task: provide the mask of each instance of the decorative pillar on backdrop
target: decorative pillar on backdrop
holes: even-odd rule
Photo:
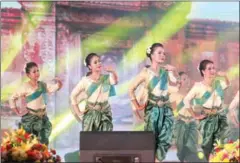
[[[8,99],[12,92],[8,91],[6,91],[6,87],[13,83],[12,82],[17,80],[21,78],[21,68],[17,69],[18,65],[20,65],[15,62],[14,62],[18,55],[17,56],[14,52],[14,48],[15,48],[12,44],[12,43],[16,37],[17,36],[14,37],[15,32],[16,34],[16,29],[21,27],[18,27],[22,25],[21,16],[21,11],[17,9],[9,8],[1,8],[1,58],[0,56],[1,62],[1,114],[1,133],[0,131],[1,136],[3,135],[5,131],[9,130],[9,128],[16,129],[14,128],[17,128],[18,121],[21,119],[15,113],[9,106]],[[9,61],[8,57],[14,55],[15,55],[13,60],[9,63]]]
[[[84,59],[85,59],[82,54],[81,39],[81,33],[77,31],[72,31],[71,33],[70,31],[69,44],[69,52],[67,61],[68,69],[67,68],[68,74],[67,72],[68,76],[69,94],[68,99],[69,99],[71,93],[73,89],[78,83],[85,74],[84,71]],[[69,139],[68,145],[70,145],[77,148],[79,147],[79,134],[78,134],[81,130],[82,129],[82,125],[74,119],[73,121],[73,125],[68,129],[70,133],[66,134],[67,138],[65,139]],[[69,107],[70,107],[71,107],[70,102],[70,100],[67,100],[66,101],[69,105],[69,106],[67,109],[70,111]],[[68,138],[72,137],[71,138],[71,139]]]
[[[63,86],[61,90],[57,93],[56,116],[55,114],[56,119],[60,116],[64,118],[62,115],[66,114],[68,110],[69,106],[69,102],[68,98],[70,93],[69,84],[68,64],[67,60],[69,56],[69,44],[70,30],[68,26],[63,23],[59,23],[57,20],[56,25],[56,51],[57,63],[56,61],[57,74],[61,79],[63,82]],[[70,135],[66,133],[68,132],[61,132],[54,137],[55,143],[55,148],[60,148],[69,145],[69,142],[65,142],[61,140],[70,140],[69,138],[65,138]],[[62,119],[58,122],[60,123],[63,119]],[[57,126],[58,124],[54,125]],[[57,11],[58,13],[58,8]],[[61,100],[64,99],[66,100]]]
[[[62,89],[57,93],[56,102],[57,100],[56,106],[57,110],[56,111],[56,118],[60,116],[65,118],[63,115],[71,114],[70,107],[71,107],[69,98],[72,90],[77,84],[83,75],[83,61],[81,47],[81,43],[80,32],[74,31],[70,26],[63,22],[56,22],[57,30],[57,63],[56,61],[57,69],[57,75],[62,79],[64,83]],[[75,133],[81,130],[81,126],[74,118],[68,128],[66,128],[59,132],[55,138],[55,142],[56,148],[63,148],[71,146],[74,148],[78,143],[79,139],[79,135]],[[70,140],[67,142],[63,140]],[[61,100],[65,98],[67,100]]]
[[[49,12],[47,13],[40,11],[36,13],[34,10],[39,7],[37,2],[20,2],[24,10],[24,14],[23,21],[26,28],[24,29],[22,34],[23,46],[23,50],[22,54],[25,61],[25,63],[33,61],[39,65],[40,69],[40,80],[47,82],[52,82],[51,80],[55,78],[55,53],[56,55],[55,48],[56,43],[55,34],[56,31],[55,26],[55,7],[54,2],[51,4]],[[50,118],[54,117],[55,113],[55,95],[51,95],[53,96],[49,96],[48,104],[47,108],[48,114]],[[31,19],[30,21],[27,15],[29,13],[37,19],[41,19],[38,25],[34,25]],[[32,29],[35,27],[37,29]]]

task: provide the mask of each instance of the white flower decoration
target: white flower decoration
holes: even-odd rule
[[[86,61],[84,59],[84,63],[83,63],[86,68],[87,66]]]
[[[151,54],[151,46],[147,48],[147,54]]]
[[[23,72],[26,73],[26,71],[27,63],[25,63],[23,68]]]
[[[200,71],[200,64],[198,64],[197,69],[199,73]]]

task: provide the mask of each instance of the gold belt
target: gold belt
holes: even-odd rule
[[[153,104],[158,105],[160,107],[165,106],[163,105],[169,104],[169,101],[166,101],[164,102],[160,100],[156,101],[149,99],[148,100],[149,102]]]
[[[183,121],[187,123],[188,123],[196,120],[192,117],[189,117],[179,114],[177,118],[178,119]]]
[[[46,108],[42,109],[38,109],[36,110],[29,108],[27,108],[28,112],[31,114],[35,115],[39,117],[44,117],[42,116],[46,115]]]
[[[218,113],[219,109],[219,108],[216,107],[211,109],[203,107],[203,112],[207,115],[214,115]]]
[[[104,110],[110,106],[109,103],[95,104],[88,103],[86,107],[88,109],[89,108],[91,110]]]

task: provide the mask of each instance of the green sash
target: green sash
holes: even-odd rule
[[[38,88],[35,92],[30,95],[26,97],[26,102],[28,103],[36,99],[42,95],[43,97],[43,99],[46,106],[47,102],[47,93],[46,95],[47,91],[47,88],[46,83],[39,81],[38,82]]]
[[[184,104],[183,99],[177,106],[177,112],[179,112],[184,106]]]
[[[224,92],[220,83],[220,80],[214,80],[213,84],[213,88],[214,88],[212,92],[206,91],[201,98],[194,98],[192,103],[191,101],[191,104],[201,105],[202,106],[211,96],[214,91],[218,92],[216,93],[221,97],[222,101],[224,97]],[[181,110],[184,106],[184,104],[183,99],[177,106],[177,111]]]
[[[102,75],[97,83],[92,83],[89,87],[87,91],[88,98],[89,97],[98,89],[100,85],[103,85],[103,91],[105,92],[109,91],[109,96],[115,96],[116,94],[116,92],[114,86],[110,84],[109,75]]]
[[[149,87],[150,92],[156,87],[159,82],[160,82],[160,90],[167,90],[168,86],[167,84],[168,80],[168,72],[166,70],[162,69],[160,69],[159,73],[159,77],[155,76],[153,77],[149,83],[148,89]]]
[[[177,106],[177,111],[180,111],[185,105],[183,101],[183,99]],[[193,104],[192,100],[190,103]]]
[[[202,105],[211,97],[212,93],[214,93],[215,90],[217,93],[221,98],[222,100],[224,97],[224,92],[220,83],[220,80],[215,80],[213,83],[213,90],[212,92],[206,91],[201,98],[195,98],[194,101],[195,104],[203,106]]]

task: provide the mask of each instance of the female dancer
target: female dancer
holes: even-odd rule
[[[201,118],[201,116],[196,114],[196,116],[194,113],[194,118],[187,109],[188,108],[184,108],[184,105],[182,101],[183,99],[187,94],[191,87],[190,86],[190,80],[187,75],[186,73],[182,72],[179,73],[180,79],[180,85],[179,90],[178,92],[174,94],[174,97],[176,105],[177,117],[176,122],[174,128],[174,136],[176,140],[177,151],[177,155],[180,161],[183,162],[185,161],[190,162],[207,162],[202,151],[200,143],[200,135],[197,129],[197,124],[195,120]]]
[[[176,116],[178,115],[178,111],[182,108],[180,107],[179,109],[179,105],[183,99],[190,89],[192,85],[188,75],[184,72],[180,72],[178,73],[180,81],[179,82],[177,85],[177,87],[171,87],[171,91],[169,92],[171,92],[169,98],[171,104],[174,109],[173,112],[174,112],[174,116]]]
[[[102,65],[100,59],[98,55],[94,53],[90,53],[86,58],[85,62],[90,71],[87,75],[82,78],[77,85],[73,90],[71,94],[71,103],[74,110],[79,117],[83,116],[83,131],[113,131],[112,116],[111,109],[108,100],[109,96],[115,96],[115,90],[113,85],[117,84],[118,78],[116,72],[110,67],[105,67],[104,70],[111,73],[106,75],[101,73],[102,69]],[[79,109],[78,102],[79,104],[78,97],[79,95],[86,99],[86,106],[84,112],[82,108]]]
[[[232,131],[231,134],[230,140],[236,141],[239,137],[239,126],[240,116],[239,111],[240,113],[239,108],[239,90],[234,97],[234,98],[230,104],[228,108],[229,112],[229,117],[233,125],[234,126],[231,126]]]
[[[224,80],[220,80],[220,78],[216,78],[216,72],[213,61],[208,60],[202,60],[199,66],[200,73],[203,78],[202,82],[197,82],[192,88],[183,101],[184,107],[188,108],[189,113],[191,113],[192,117],[195,117],[195,113],[193,112],[193,108],[196,112],[200,112],[206,116],[200,118],[200,131],[203,137],[203,141],[202,146],[206,159],[209,159],[210,154],[212,151],[214,146],[213,145],[218,139],[223,140],[228,136],[228,126],[226,116],[222,106],[224,98],[224,91],[229,85],[229,81],[225,73],[221,72],[218,72],[217,75],[224,78]],[[193,102],[193,105],[190,103]],[[191,107],[194,106],[194,108]]]
[[[239,126],[239,122],[240,118],[239,113],[239,90],[234,97],[234,98],[231,103],[230,102],[229,108],[231,119],[233,123],[235,126],[236,127],[238,128]],[[237,110],[238,113],[234,112]]]
[[[147,55],[151,61],[151,66],[144,68],[136,78],[132,82],[129,89],[129,95],[133,104],[137,110],[145,109],[145,115],[144,119],[145,123],[144,130],[147,131],[153,131],[155,135],[156,139],[156,162],[162,161],[165,157],[167,152],[171,145],[172,138],[173,122],[173,115],[171,107],[169,106],[168,95],[168,88],[169,82],[168,77],[172,82],[176,83],[178,81],[174,77],[173,72],[175,72],[175,67],[168,65],[163,65],[166,57],[164,51],[163,45],[159,43],[154,43],[151,47],[147,49]],[[147,103],[142,105],[136,98],[135,91],[140,84],[143,84],[147,91],[148,97]]]
[[[49,137],[51,133],[52,127],[51,123],[48,118],[47,114],[46,109],[47,102],[46,93],[50,93],[54,92],[58,90],[62,87],[62,82],[58,79],[54,79],[58,82],[55,84],[51,84],[45,83],[41,81],[38,81],[40,75],[39,70],[37,64],[33,62],[30,62],[26,64],[25,69],[27,76],[30,80],[22,85],[19,89],[15,91],[9,100],[10,106],[17,114],[17,115],[22,116],[21,122],[20,124],[26,132],[31,133],[39,137],[41,143],[48,145],[49,141]],[[26,112],[20,113],[18,109],[17,110],[16,100],[20,98],[25,98],[27,105],[26,110],[27,108]]]

